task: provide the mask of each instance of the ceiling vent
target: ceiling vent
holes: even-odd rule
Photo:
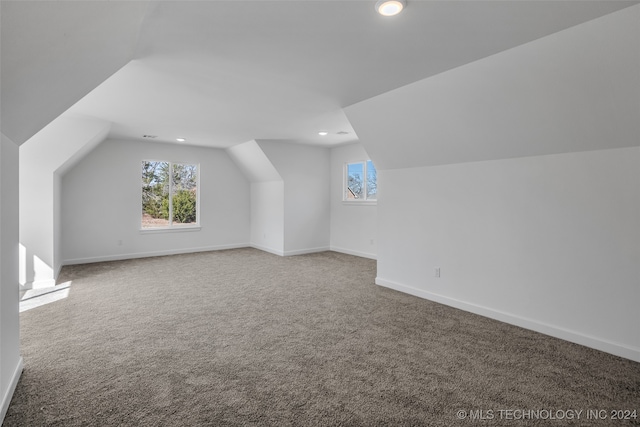
[[[148,138],[152,139],[157,138],[157,135],[145,135],[147,134],[143,135],[143,138]]]

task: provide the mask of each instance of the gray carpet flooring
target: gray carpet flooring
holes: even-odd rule
[[[68,297],[21,313],[21,351],[26,365],[4,421],[4,426],[379,426],[563,425],[640,425],[640,414],[622,421],[612,420],[616,410],[640,410],[640,364],[614,356],[374,285],[376,261],[330,252],[282,258],[250,248],[64,267],[59,283],[71,281]]]

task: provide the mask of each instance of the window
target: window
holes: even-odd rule
[[[198,224],[198,165],[190,164],[173,163],[164,161],[142,161],[142,229],[194,226]]]
[[[347,163],[345,173],[345,186],[344,201],[373,201],[377,200],[377,173],[372,161],[368,160],[365,162]]]

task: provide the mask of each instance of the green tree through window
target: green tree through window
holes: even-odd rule
[[[198,165],[174,163],[162,161],[142,161],[142,228],[155,228],[197,224],[198,170]]]

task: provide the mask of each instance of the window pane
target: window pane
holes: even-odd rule
[[[172,188],[173,194],[172,200],[173,216],[173,224],[193,224],[197,223],[197,166],[186,164],[173,164]]]
[[[347,164],[347,187],[345,197],[346,200],[359,199],[364,199],[364,163],[353,163],[351,164]]]
[[[377,172],[371,160],[367,160],[367,199],[373,200],[377,200]]]
[[[142,161],[142,228],[147,228],[169,226],[169,162],[164,162]]]

